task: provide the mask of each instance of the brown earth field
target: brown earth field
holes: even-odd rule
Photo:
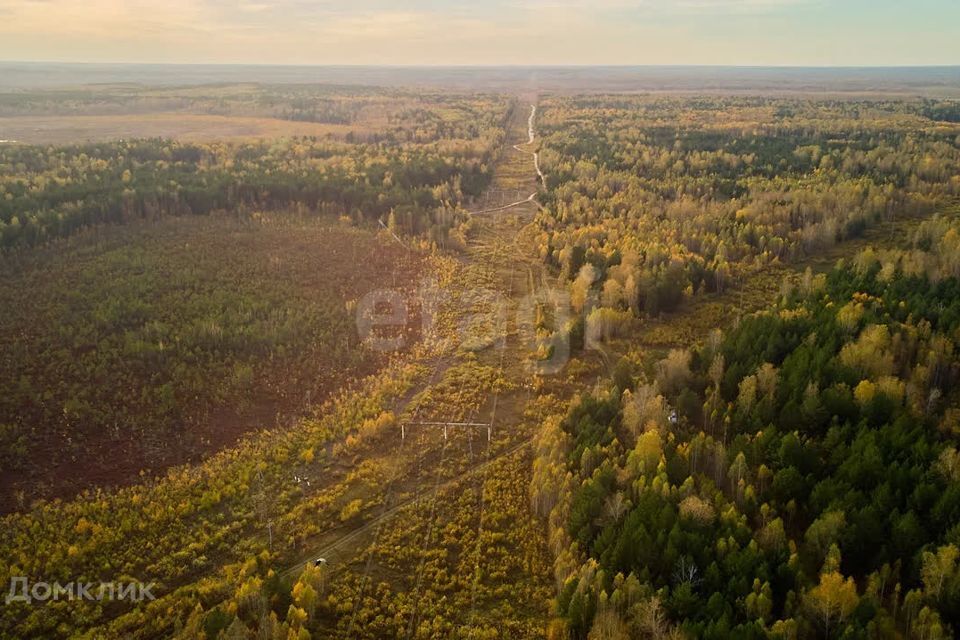
[[[202,142],[227,139],[251,139],[302,136],[342,137],[356,129],[353,125],[304,122],[262,117],[230,116],[173,112],[97,115],[17,116],[0,117],[0,142],[13,142],[29,144],[69,144],[130,138],[172,138],[190,142]]]
[[[195,462],[232,445],[251,431],[286,427],[321,405],[327,398],[377,370],[396,355],[365,347],[358,334],[355,306],[367,292],[395,288],[409,303],[404,346],[409,349],[419,338],[420,316],[413,290],[432,270],[426,258],[383,234],[378,235],[330,220],[280,214],[250,222],[227,215],[170,219],[94,230],[32,254],[0,256],[0,430],[0,513],[24,509],[35,499],[69,498],[82,491],[126,485],[179,464]]]

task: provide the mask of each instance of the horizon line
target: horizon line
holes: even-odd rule
[[[206,66],[229,67],[287,67],[416,69],[502,69],[507,68],[530,69],[575,69],[608,68],[617,69],[658,68],[699,69],[703,68],[750,69],[959,69],[960,63],[898,64],[872,64],[868,65],[848,64],[755,64],[693,63],[636,63],[632,64],[598,63],[561,63],[539,64],[509,63],[442,64],[424,63],[411,64],[369,63],[310,63],[214,62],[175,62],[42,60],[14,60],[0,59],[0,64],[62,65],[159,66]]]

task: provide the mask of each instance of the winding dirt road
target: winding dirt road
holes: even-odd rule
[[[476,211],[468,211],[469,214],[475,216],[491,214],[506,210],[528,203],[532,202],[539,205],[536,201],[537,192],[535,190],[528,198],[505,205],[493,208]],[[525,153],[532,156],[535,170],[538,176],[540,183],[545,185],[545,176],[540,167],[538,151],[528,151],[522,148],[525,145],[517,144],[511,148],[521,153]],[[537,111],[536,105],[532,103],[530,115],[528,121],[528,137],[527,147],[536,141],[535,122]]]

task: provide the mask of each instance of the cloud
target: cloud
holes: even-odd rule
[[[0,6],[9,11],[13,17],[0,26],[0,31],[34,35],[45,38],[68,34],[93,36],[109,38],[114,35],[123,34],[135,29],[174,31],[178,29],[193,31],[206,22],[207,15],[202,5],[185,0],[170,0],[159,4],[150,1],[114,2],[110,0],[49,0],[40,2],[29,0],[8,0]]]
[[[433,30],[436,22],[433,15],[420,13],[402,12],[381,12],[339,16],[324,22],[320,28],[320,32],[327,37],[339,40],[376,40],[393,38],[399,41],[427,37]]]
[[[620,12],[642,13],[654,15],[687,15],[699,13],[768,13],[791,7],[819,4],[823,0],[512,0],[510,4],[513,8],[523,10],[588,11],[594,14]]]
[[[782,9],[807,5],[811,6],[820,3],[816,0],[677,0],[670,4],[676,8],[678,12],[688,13],[693,12],[734,13],[742,14],[747,13],[754,14],[775,12]],[[662,1],[655,4],[664,4]]]
[[[271,3],[255,2],[243,2],[238,4],[237,9],[243,13],[259,13],[271,10],[275,8],[275,5]]]

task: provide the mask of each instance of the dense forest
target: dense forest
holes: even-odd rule
[[[880,220],[926,212],[960,192],[960,127],[947,121],[952,103],[752,98],[671,98],[611,96],[550,98],[543,105],[541,164],[548,180],[540,195],[545,208],[538,221],[540,257],[569,283],[575,307],[595,313],[594,337],[605,338],[622,331],[632,317],[654,315],[675,309],[691,296],[730,289],[744,276],[774,262],[790,262],[856,236]]]
[[[610,387],[575,400],[564,418],[546,422],[537,443],[540,453],[531,489],[535,508],[549,517],[559,595],[553,632],[579,638],[666,637],[672,635],[709,638],[949,638],[960,625],[960,479],[958,475],[956,387],[960,370],[955,343],[960,320],[957,222],[937,218],[922,224],[900,250],[867,250],[785,293],[773,309],[750,316],[724,335],[719,330],[693,350],[675,349],[648,371],[622,361]]]

